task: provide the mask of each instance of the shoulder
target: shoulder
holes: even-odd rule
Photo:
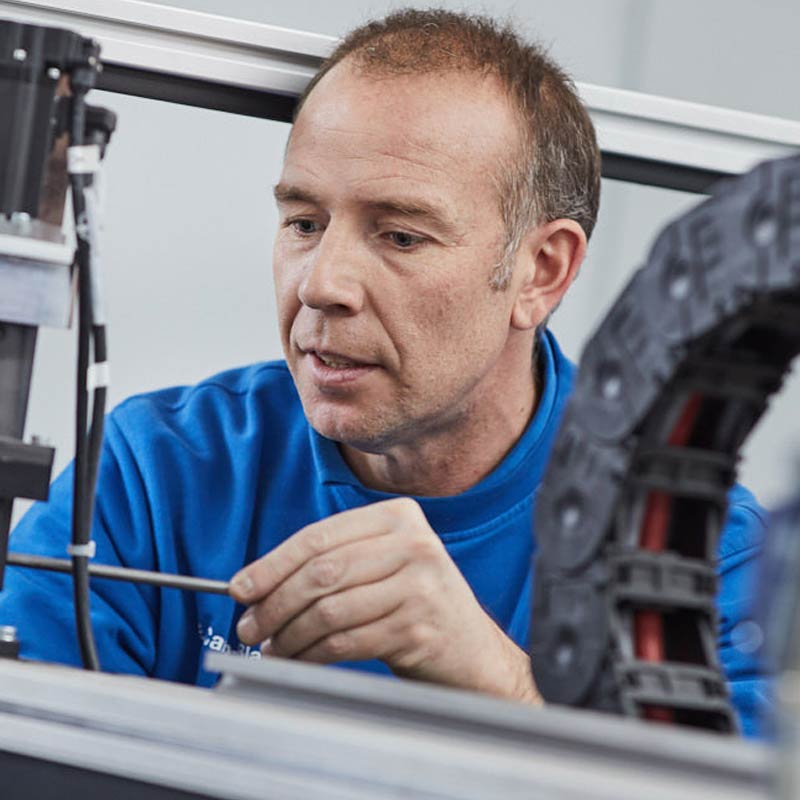
[[[718,549],[720,567],[723,571],[743,558],[747,559],[755,555],[760,549],[763,543],[767,522],[767,513],[749,490],[739,484],[735,484],[728,493],[729,506],[725,523],[720,538]]]
[[[112,413],[117,418],[131,418],[139,414],[176,415],[188,409],[193,412],[216,409],[220,410],[244,405],[251,398],[265,399],[278,406],[283,405],[292,406],[298,399],[291,376],[284,361],[272,361],[226,370],[193,385],[175,386],[132,396],[121,403]]]
[[[261,430],[266,422],[277,428],[304,422],[302,407],[285,361],[273,361],[224,371],[194,385],[171,387],[130,397],[114,409],[109,416],[109,437],[121,434],[131,441],[141,442],[176,437],[183,440],[208,440],[220,436],[248,435]]]

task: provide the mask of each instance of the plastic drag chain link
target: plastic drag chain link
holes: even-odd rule
[[[658,237],[644,266],[634,276],[584,350],[576,383],[536,502],[537,553],[531,651],[535,681],[546,700],[722,731],[735,731],[736,721],[716,655],[716,549],[740,447],[782,382],[791,360],[800,349],[800,156],[762,164],[743,177],[721,183],[711,198],[667,227]]]

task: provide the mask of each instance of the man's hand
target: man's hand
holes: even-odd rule
[[[231,581],[231,596],[248,607],[236,630],[243,644],[263,642],[263,653],[320,663],[381,658],[396,674],[535,703],[542,703],[531,676],[529,658],[498,627],[481,607],[416,502],[403,497],[344,512],[303,528],[270,553],[242,569]]]

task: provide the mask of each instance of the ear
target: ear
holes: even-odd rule
[[[512,287],[516,287],[516,297],[511,316],[511,327],[520,330],[529,330],[540,325],[556,307],[576,276],[585,255],[587,244],[586,234],[575,220],[559,219],[532,229],[524,238],[517,252]]]

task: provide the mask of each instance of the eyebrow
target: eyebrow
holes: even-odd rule
[[[301,202],[305,202],[312,204],[321,205],[320,200],[316,196],[297,187],[279,183],[273,187],[274,198],[278,203]]]
[[[367,201],[362,204],[374,210],[397,214],[412,219],[420,219],[428,222],[438,228],[444,233],[455,237],[460,234],[457,225],[447,217],[443,211],[435,205],[419,200],[405,200],[401,198],[386,198],[378,200]],[[273,190],[275,200],[279,203],[306,203],[319,206],[323,205],[321,199],[312,193],[296,186],[278,183]]]

